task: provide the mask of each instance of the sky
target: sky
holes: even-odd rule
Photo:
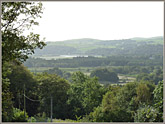
[[[148,37],[163,36],[164,18],[163,6],[163,2],[104,2],[65,2],[61,2],[57,1],[55,2],[43,2],[44,12],[41,19],[38,19],[40,25],[33,27],[33,32],[40,34],[41,38],[46,38],[45,42],[46,41],[60,41],[72,39],[86,38],[90,38],[104,40],[109,40],[126,39],[136,37],[142,37],[146,38]]]

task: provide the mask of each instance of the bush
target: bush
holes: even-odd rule
[[[24,111],[20,111],[22,110],[15,108],[14,107],[13,112],[12,122],[27,122],[28,120],[28,116],[26,112],[25,113],[25,117],[24,115]]]
[[[37,122],[37,121],[34,117],[30,117],[28,120],[28,122]]]
[[[51,122],[51,119],[45,116],[47,115],[43,112],[42,114],[40,113],[39,112],[36,116],[35,114],[35,117],[30,117],[28,120],[28,122]]]
[[[45,112],[42,113],[38,113],[35,117],[36,121],[39,122],[47,122],[48,117],[47,119],[46,114]]]

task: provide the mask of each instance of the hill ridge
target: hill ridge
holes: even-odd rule
[[[102,55],[106,56],[120,54],[133,54],[133,53],[138,55],[139,54],[148,54],[152,55],[153,54],[162,54],[161,51],[163,48],[163,37],[151,37],[153,38],[139,39],[135,40],[131,39],[111,40],[102,40],[87,38],[78,39],[68,40],[57,42],[46,42],[47,46],[43,49],[41,50],[39,49],[35,50],[35,55],[33,56],[42,56],[40,55],[49,56],[68,55],[97,55]],[[153,53],[154,50],[157,53]],[[141,51],[138,50],[140,49]]]

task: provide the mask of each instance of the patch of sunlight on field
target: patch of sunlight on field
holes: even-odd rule
[[[118,75],[119,79],[119,82],[124,82],[122,81],[129,82],[133,82],[137,79],[134,77],[123,75]]]
[[[54,67],[29,67],[28,69],[32,72],[42,72],[46,70],[52,69]]]

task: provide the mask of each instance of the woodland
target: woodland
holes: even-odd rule
[[[2,40],[2,121],[5,122],[163,122],[163,37],[158,37],[147,39],[140,38],[117,40],[107,40],[105,41],[93,39],[80,39],[57,42],[45,42],[44,39],[40,39],[40,34],[29,33],[26,37],[23,32],[39,24],[36,20],[42,17],[42,13],[44,12],[42,3],[38,2],[2,2],[1,28]],[[65,55],[77,55],[75,57],[65,58],[67,57],[57,58]]]

